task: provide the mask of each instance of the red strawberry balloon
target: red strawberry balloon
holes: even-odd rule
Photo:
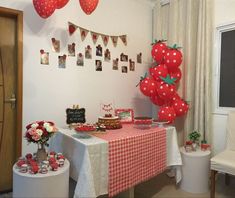
[[[176,117],[176,114],[174,108],[170,106],[166,106],[164,107],[160,107],[158,114],[158,117],[159,121],[167,121],[169,123],[173,123]]]
[[[151,53],[154,60],[159,64],[161,64],[163,62],[165,53],[167,51],[167,47],[166,44],[161,41],[158,41],[153,45]]]
[[[146,96],[152,96],[156,95],[157,91],[156,90],[156,85],[157,85],[156,81],[148,77],[146,77],[146,73],[144,79],[142,76],[139,84],[140,86],[140,91]]]
[[[176,78],[175,83],[178,83],[180,80],[182,76],[181,70],[178,68],[174,69],[176,70],[170,71],[170,76],[171,78],[175,78],[175,80]]]
[[[153,67],[149,68],[149,72],[152,77],[157,81],[161,81],[161,80],[160,76],[165,78],[166,76],[167,78],[168,72],[167,68],[164,64],[160,64],[160,65]]]
[[[165,103],[166,102],[157,95],[154,96],[151,96],[150,99],[151,100],[153,104],[160,106],[164,105]]]
[[[90,15],[96,8],[98,4],[99,0],[79,0],[80,4],[81,7],[84,12],[88,15]]]
[[[175,95],[176,91],[176,89],[174,83],[175,79],[171,79],[169,75],[168,74],[166,78],[161,77],[162,81],[161,82],[157,84],[157,92],[160,97],[164,100],[169,100]]]
[[[173,107],[175,111],[176,115],[177,116],[181,116],[185,115],[188,111],[189,108],[187,103],[184,101],[180,99],[176,100],[173,104]]]
[[[169,70],[174,70],[178,68],[182,62],[182,55],[181,51],[179,51],[177,46],[176,43],[173,47],[168,49],[164,56],[164,61],[166,65]]]
[[[56,8],[57,4],[57,0],[33,0],[33,4],[36,11],[39,15],[39,16],[43,18],[47,18],[53,14]]]
[[[59,9],[63,8],[68,2],[70,0],[57,0],[57,3],[56,8]]]
[[[176,91],[172,98],[168,101],[167,100],[167,105],[168,103],[171,107],[176,100],[181,100],[181,98],[177,93]]]

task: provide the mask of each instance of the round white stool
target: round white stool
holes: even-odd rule
[[[48,173],[47,174],[43,174],[39,173],[34,175],[29,173],[21,173],[16,167],[16,165],[13,166],[13,197],[17,198],[20,197],[31,198],[46,197],[51,198],[64,197],[68,197],[69,195],[69,167],[70,165],[68,160],[65,160],[65,162],[64,166],[60,168],[59,167],[57,171],[48,171]]]
[[[180,150],[182,158],[183,163],[182,168],[182,179],[180,184],[180,188],[185,191],[187,192],[194,193],[204,193],[208,191],[209,189],[209,169],[210,165],[209,164],[211,151],[201,151],[199,148],[197,151],[193,152],[186,152],[184,147],[181,147]]]

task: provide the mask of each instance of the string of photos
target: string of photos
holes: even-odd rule
[[[68,29],[70,36],[75,33],[75,32],[79,27],[81,39],[83,42],[86,38],[89,32],[90,32],[93,43],[96,44],[97,41],[100,36],[101,36],[104,46],[107,46],[110,39],[112,42],[114,47],[116,47],[119,39],[120,39],[126,47],[127,43],[127,35],[120,35],[116,36],[104,34],[92,31],[85,28],[79,26],[73,23],[69,22],[68,23]]]

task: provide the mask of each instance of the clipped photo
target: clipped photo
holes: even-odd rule
[[[128,60],[128,55],[126,55],[123,53],[121,53],[120,56],[120,60],[124,62],[127,62]]]
[[[41,64],[45,65],[49,65],[49,52],[44,52],[44,50],[40,50],[40,60]]]
[[[101,60],[97,60],[95,61],[96,67],[96,71],[102,71],[102,61]]]
[[[101,45],[97,45],[99,46],[96,46],[96,56],[102,56],[102,49]]]
[[[52,51],[58,53],[60,52],[60,40],[57,40],[54,38],[51,39],[52,43]]]
[[[75,43],[71,43],[73,44],[68,44],[68,56],[75,56]]]
[[[117,58],[113,60],[113,70],[118,70],[118,65],[119,59]]]
[[[66,68],[66,55],[62,55],[64,56],[58,56],[58,67],[61,68]]]
[[[137,54],[137,63],[142,63],[142,53],[138,53],[140,54]]]
[[[89,44],[88,46],[87,44],[87,47],[85,47],[85,58],[88,59],[92,59],[92,49]]]
[[[122,66],[122,73],[127,73],[128,71],[127,66]]]
[[[131,71],[135,71],[135,62],[130,59],[129,60],[129,70]]]
[[[111,60],[111,54],[109,50],[110,49],[106,49],[104,53],[104,60],[108,62]]]
[[[82,53],[78,53],[80,54],[77,54],[77,66],[84,66],[84,57]]]

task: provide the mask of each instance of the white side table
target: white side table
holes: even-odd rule
[[[60,168],[56,171],[50,171],[46,174],[43,174],[39,173],[34,175],[29,173],[21,173],[17,168],[16,170],[16,165],[13,166],[13,197],[16,198],[21,197],[28,198],[49,197],[47,198],[68,197],[69,195],[69,168],[70,164],[68,160],[65,160],[65,162],[64,166]]]
[[[209,151],[201,151],[199,148],[197,151],[193,152],[186,152],[183,146],[182,148],[181,146],[180,151],[182,158],[183,163],[182,170],[182,179],[180,184],[180,188],[185,191],[187,192],[194,193],[204,193],[208,191],[209,189],[209,170],[210,164],[209,166],[211,152]]]

